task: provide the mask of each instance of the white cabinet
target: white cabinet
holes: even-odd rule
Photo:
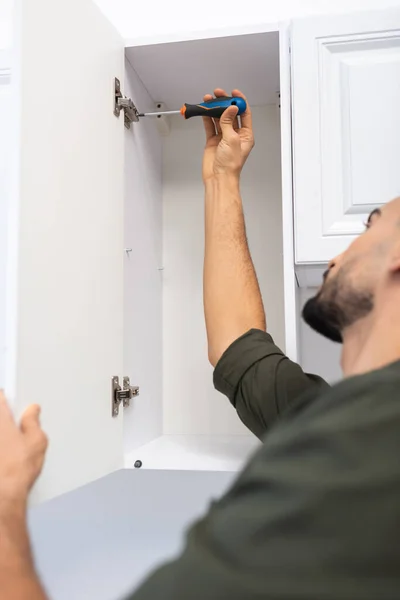
[[[370,211],[400,194],[400,175],[397,158],[400,152],[400,9],[393,9],[359,14],[309,19],[295,22],[293,26],[292,47],[293,77],[293,116],[296,261],[300,263],[326,262],[343,251],[362,229]]]
[[[208,362],[202,299],[202,275],[204,248],[204,192],[201,177],[201,164],[205,138],[201,120],[184,121],[179,115],[169,119],[170,133],[166,136],[158,135],[156,120],[142,119],[126,132],[126,207],[125,246],[132,249],[126,260],[125,347],[125,370],[140,386],[141,394],[124,414],[124,447],[127,467],[140,460],[145,468],[237,470],[257,442],[247,433],[228,401],[213,389],[211,368]],[[292,249],[287,253],[292,265],[287,271],[291,286],[284,297],[284,277],[280,115],[277,100],[280,83],[279,57],[281,40],[278,31],[255,34],[126,48],[125,93],[131,95],[140,111],[153,110],[159,100],[171,109],[177,108],[185,101],[195,101],[220,84],[230,90],[237,87],[246,91],[253,106],[257,143],[243,174],[242,187],[250,242],[268,312],[271,331],[278,343],[295,353],[296,340],[295,327],[285,328],[286,315],[295,322],[295,293]],[[281,38],[282,63],[289,67],[288,44],[284,34]],[[230,56],[237,56],[237,61],[226,60]],[[266,265],[265,256],[274,256]],[[291,191],[288,195],[289,210],[291,206]],[[288,109],[288,94],[283,103]]]
[[[8,256],[6,390],[17,414],[31,401],[43,405],[43,425],[51,441],[44,473],[34,492],[38,502],[140,460],[143,468],[206,470],[238,470],[257,442],[244,428],[227,400],[214,391],[208,362],[202,302],[203,221],[203,189],[200,170],[204,139],[201,121],[171,117],[168,136],[153,119],[141,119],[128,130],[114,114],[114,78],[118,76],[124,94],[131,97],[140,111],[152,111],[160,101],[173,110],[185,102],[195,102],[218,86],[244,89],[253,108],[257,144],[243,173],[242,188],[249,241],[265,302],[269,331],[290,357],[334,380],[337,376],[338,349],[319,339],[317,344],[299,318],[303,294],[296,285],[293,225],[291,97],[289,33],[286,25],[231,32],[225,36],[141,46],[131,43],[124,49],[123,41],[90,1],[19,0],[12,81],[13,109],[10,119],[13,130]],[[304,144],[303,168],[308,177],[318,182],[319,164],[314,158],[319,137],[317,128],[301,141],[315,107],[314,95],[299,105],[297,91],[313,87],[314,62],[304,73],[299,67],[316,43],[304,33],[304,46],[296,41],[294,120],[297,252],[301,249],[306,215],[308,237],[317,236],[321,197],[313,192],[311,207],[301,201],[298,157]],[[111,377],[127,375],[141,392],[117,417],[112,417]],[[367,90],[370,74],[350,67],[349,85],[359,106],[359,93]],[[389,38],[390,49],[383,45],[381,64],[395,70],[395,43]],[[360,177],[363,164],[356,164],[353,187],[368,192],[363,207],[374,200]],[[297,255],[299,261],[321,262],[320,247],[315,243],[314,253]],[[358,121],[351,120],[349,137],[362,147]],[[393,178],[386,182],[389,195],[395,184]],[[367,98],[366,110],[375,106],[372,97]],[[331,170],[336,164],[326,148]],[[390,144],[398,143],[389,129]],[[375,81],[382,77],[383,69],[375,74]],[[295,40],[302,39],[296,25]]]
[[[119,77],[124,94],[130,96],[141,111],[153,110],[158,100],[173,110],[185,101],[195,102],[218,85],[245,90],[254,108],[257,144],[244,174],[242,187],[250,242],[268,313],[270,329],[277,342],[296,358],[296,295],[291,238],[283,238],[283,221],[291,231],[290,160],[284,167],[286,190],[282,193],[281,145],[286,156],[290,156],[289,47],[286,29],[221,38],[126,48],[125,70],[123,42],[89,1],[79,0],[54,4],[49,0],[39,0],[39,5],[20,0],[19,42],[13,94],[22,101],[14,106],[16,127],[21,132],[15,148],[15,179],[10,201],[15,223],[10,227],[9,336],[7,378],[7,392],[18,415],[29,402],[39,402],[43,408],[43,425],[50,438],[48,461],[34,494],[37,501],[52,497],[125,465],[131,467],[139,459],[145,468],[237,470],[258,442],[245,429],[227,400],[212,388],[212,369],[208,363],[202,301],[203,223],[203,192],[201,166],[204,138],[201,120],[184,121],[179,115],[171,119],[169,136],[159,135],[156,120],[142,119],[127,130],[113,112],[113,81]],[[116,417],[111,417],[111,377],[129,375],[133,384],[140,386],[140,395]],[[282,141],[278,95],[283,79],[282,95]],[[39,18],[47,13],[46,26]],[[38,76],[37,65],[47,81]]]

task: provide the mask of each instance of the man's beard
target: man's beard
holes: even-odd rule
[[[332,341],[341,343],[343,340],[343,331],[359,320],[367,316],[373,309],[373,294],[364,290],[356,290],[346,279],[346,272],[343,268],[330,281],[328,278],[316,296],[308,300],[303,309],[302,316],[306,323],[314,330]]]

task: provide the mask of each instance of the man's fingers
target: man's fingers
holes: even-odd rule
[[[229,106],[224,112],[219,121],[220,126],[222,131],[222,134],[225,139],[229,139],[234,131],[234,124],[237,117],[238,110],[238,106]]]
[[[226,97],[228,94],[227,95],[226,91],[221,88],[216,88],[214,91],[215,98],[216,97]]]
[[[202,117],[207,141],[216,135],[215,127],[214,123],[212,119],[208,117]],[[204,101],[208,101],[213,99],[213,97],[211,94],[207,94],[203,97]]]
[[[219,118],[215,118],[213,119],[217,134],[221,134],[222,132],[220,124],[220,120]]]
[[[39,419],[41,410],[38,405],[30,405],[25,411],[22,416],[20,426],[21,431],[26,438],[34,455],[38,461],[37,466],[39,469],[37,476],[42,468],[44,458],[48,445],[48,438],[41,428],[40,421]]]
[[[203,118],[203,121],[207,140],[216,135],[217,134],[222,134],[221,119],[217,119]],[[227,109],[224,114],[224,123],[232,129],[236,131],[239,129],[239,124],[237,116],[237,109],[235,110]],[[208,94],[204,96],[204,101],[212,100],[213,98],[226,97],[228,93],[222,88],[216,88],[214,91],[214,96]],[[244,127],[246,126],[251,128],[251,112],[249,106],[245,113],[241,117],[241,126]],[[238,90],[234,90],[232,93],[233,96],[245,98],[243,94]],[[230,115],[234,115],[233,119]]]
[[[3,423],[11,424],[9,423],[13,423],[15,424],[13,416],[11,410],[4,394],[3,390],[0,390],[0,428]]]
[[[214,95],[217,99],[219,97],[223,97],[227,96],[227,94],[225,90],[221,88],[218,88],[214,89]],[[221,134],[222,132],[220,124],[220,119],[214,119],[215,123],[215,126],[218,134]]]
[[[232,96],[235,97],[239,97],[243,98],[246,102],[247,106],[246,110],[241,116],[241,127],[252,131],[252,118],[251,109],[248,102],[246,97],[245,96],[240,90],[236,89],[232,91]]]
[[[227,91],[221,88],[215,88],[214,93],[215,97],[226,97],[228,96]],[[234,90],[234,92],[232,92],[232,96],[241,97],[245,99],[247,103],[247,101],[243,94],[238,90]],[[236,131],[239,130],[239,123],[237,117],[233,123],[233,127]],[[218,122],[219,132],[220,134],[221,132],[221,127],[220,129],[219,124]],[[251,126],[251,120],[250,121],[250,128]],[[250,117],[251,119],[251,114],[250,113]],[[242,122],[242,126],[243,128],[243,124]],[[243,116],[242,114],[241,119]]]
[[[41,430],[39,418],[41,410],[39,405],[34,404],[29,406],[24,412],[21,418],[20,427],[22,433],[29,435],[32,433],[35,433]]]
[[[216,132],[214,123],[212,119],[208,117],[202,117],[207,141],[216,135]]]

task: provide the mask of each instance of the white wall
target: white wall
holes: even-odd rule
[[[213,389],[211,367],[208,363],[206,336],[203,312],[202,279],[204,248],[204,208],[201,166],[204,138],[201,120],[184,121],[179,117],[173,117],[171,133],[164,141],[163,165],[164,247],[163,327],[164,379],[164,434],[236,434],[247,433],[227,400]],[[269,329],[279,345],[284,346],[283,282],[282,251],[279,114],[275,105],[253,109],[257,144],[243,172],[242,187],[248,236],[265,303]]]
[[[125,195],[125,248],[133,248],[125,257],[124,360],[124,374],[130,376],[132,385],[140,385],[140,396],[132,402],[131,407],[124,411],[124,427],[125,449],[127,453],[161,434],[162,414],[162,275],[159,269],[162,259],[162,196],[161,183],[162,161],[162,143],[153,121],[144,119],[138,124],[134,124],[126,134]],[[154,105],[133,69],[127,62],[124,93],[132,97],[144,111],[154,110]]]
[[[217,3],[213,5],[211,15],[209,10],[198,10],[194,16],[194,10],[189,10],[186,0],[153,0],[153,2],[132,2],[132,0],[96,0],[97,4],[115,25],[125,39],[136,39],[156,38],[163,35],[170,36],[215,29],[266,23],[314,14],[324,14],[381,8],[400,5],[400,0],[249,0],[244,4],[242,0],[231,0],[229,4],[223,3]]]

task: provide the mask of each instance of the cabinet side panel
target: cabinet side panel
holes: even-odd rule
[[[140,386],[140,396],[132,401],[130,408],[125,410],[124,425],[124,449],[127,453],[161,435],[162,413],[162,273],[159,269],[162,265],[162,173],[161,169],[162,141],[151,119],[143,119],[125,132],[125,248],[130,249],[125,255],[124,328],[124,374],[131,378],[131,384]],[[141,111],[154,110],[154,104],[131,65],[126,61],[125,86],[124,94],[132,98]]]
[[[288,25],[281,27],[279,39],[280,53],[279,57],[280,69],[280,117],[281,139],[282,187],[282,228],[284,232],[283,241],[284,300],[285,304],[285,331],[286,353],[292,361],[298,361],[298,335],[296,303],[296,282],[294,264],[294,226],[292,162],[291,81],[290,48],[290,41]]]
[[[201,121],[196,119],[186,122],[178,117],[173,120],[170,136],[165,139],[163,158],[164,248],[163,326],[164,336],[164,434],[242,434],[247,432],[227,400],[212,388],[212,369],[208,362],[206,334],[203,312],[202,279],[204,247],[204,195],[201,177],[201,166],[204,138]],[[279,115],[276,106],[254,108],[254,122],[257,141],[256,146],[243,172],[242,189],[249,243],[259,279],[266,309],[268,328],[278,344],[284,347],[284,317],[280,143]]]

